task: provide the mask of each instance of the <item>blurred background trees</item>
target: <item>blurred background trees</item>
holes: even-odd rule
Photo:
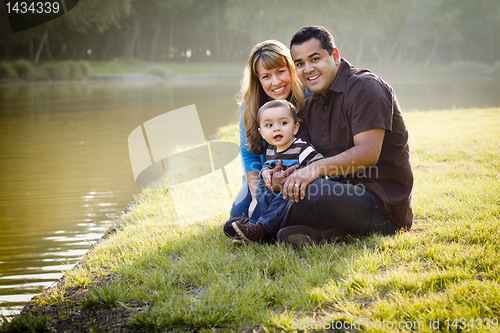
[[[427,66],[431,63],[448,63],[456,61],[472,61],[492,64],[500,60],[500,0],[381,0],[376,2],[368,0],[318,0],[309,2],[296,0],[123,0],[80,0],[78,6],[67,14],[47,24],[14,34],[9,29],[4,6],[0,6],[0,59],[26,58],[34,62],[39,59],[104,60],[119,58],[133,58],[154,61],[245,61],[253,44],[272,37],[288,44],[291,36],[303,25],[323,25],[334,34],[341,55],[353,62],[368,62],[383,65],[399,62],[417,62]]]

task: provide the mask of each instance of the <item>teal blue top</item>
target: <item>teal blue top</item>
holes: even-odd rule
[[[260,172],[263,166],[266,161],[265,148],[263,154],[257,155],[248,149],[248,145],[246,141],[246,130],[243,118],[244,103],[243,103],[240,110],[240,119],[239,123],[240,141],[240,155],[242,163],[244,173],[252,171],[256,171]],[[267,144],[264,140],[265,147]]]

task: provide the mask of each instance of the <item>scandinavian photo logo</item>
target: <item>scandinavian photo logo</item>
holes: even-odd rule
[[[193,222],[201,216],[205,218],[212,216],[226,208],[232,198],[227,175],[224,167],[236,158],[239,153],[239,147],[235,143],[206,141],[195,104],[162,114],[149,120],[134,129],[129,135],[128,143],[131,166],[136,184],[142,188],[167,190],[169,195],[173,201],[178,219],[184,219]]]

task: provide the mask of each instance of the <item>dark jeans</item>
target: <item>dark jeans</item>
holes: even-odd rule
[[[230,214],[230,218],[241,217],[248,217],[248,211],[252,198],[250,192],[249,186],[244,175],[242,181],[242,186],[237,195],[235,199],[231,208]],[[260,180],[257,186],[255,195],[257,200],[259,200],[260,196],[265,192],[266,188],[264,181]]]
[[[275,237],[281,226],[285,218],[288,208],[287,206],[291,200],[289,198],[283,199],[282,193],[274,194],[272,190],[267,188],[260,198],[254,210],[250,219],[250,222],[254,223],[258,222],[262,224],[270,234],[273,237]]]
[[[368,235],[374,233],[385,235],[393,234],[401,228],[381,212],[373,196],[360,186],[339,183],[331,180],[327,180],[318,178],[307,186],[305,199],[295,203],[291,203],[288,207],[285,222],[282,227],[295,225],[318,226],[327,226],[333,228],[342,228],[351,234],[362,235]]]

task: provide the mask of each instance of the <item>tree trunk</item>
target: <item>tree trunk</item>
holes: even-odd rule
[[[155,34],[152,42],[150,55],[150,59],[151,61],[155,61],[158,48],[158,42],[161,30],[161,27],[162,17],[160,13],[158,13],[157,18],[157,24]]]
[[[32,63],[34,60],[33,54],[34,48],[33,41],[33,37],[30,37],[29,46],[29,58]]]
[[[408,43],[403,43],[400,48],[396,57],[396,61],[398,62],[402,62],[404,59],[409,49],[409,47]]]
[[[462,53],[457,46],[454,42],[452,46],[454,50],[454,57],[458,58],[459,61],[462,61],[463,59],[461,55]]]
[[[489,19],[489,34],[488,32],[489,41],[488,45],[489,47],[488,52],[490,65],[491,64],[494,62],[494,55],[493,46],[495,45],[493,37],[495,32],[493,26],[493,20],[491,19]],[[497,11],[497,18],[499,18],[500,11]],[[493,2],[489,2],[488,5],[488,7],[490,7],[489,5]],[[489,8],[488,8],[490,13],[491,12]]]
[[[47,37],[45,41],[45,49],[49,60],[53,60],[53,58],[50,50],[49,37],[47,32]]]
[[[47,31],[45,31],[43,35],[34,60],[34,64],[37,65],[42,51],[47,38]]]
[[[226,46],[224,47],[225,51],[224,58],[226,60],[230,60],[231,58],[232,46],[233,48],[234,34],[232,33],[230,33],[229,40]]]
[[[391,48],[388,53],[387,52],[384,58],[388,61],[390,61],[394,52],[399,45],[403,39],[404,34],[404,30],[402,30],[398,36],[396,40]]]
[[[383,61],[382,57],[380,53],[380,50],[377,44],[378,43],[374,43],[373,49],[372,49],[374,54],[376,55],[379,67],[382,67]]]
[[[111,45],[111,41],[104,43],[104,44],[101,55],[101,59],[108,59],[110,58],[109,54],[112,53],[113,47],[113,45]]]
[[[428,57],[426,62],[424,66],[424,68],[427,68],[431,60],[435,54],[437,50],[438,46],[440,42],[441,36],[439,36],[436,41],[432,50]]]
[[[126,44],[124,55],[125,58],[132,58],[134,54],[134,50],[136,46],[137,41],[140,30],[140,19],[138,15],[134,20],[134,23],[132,35],[131,34],[130,38]]]
[[[410,63],[413,63],[416,52],[416,48],[413,48],[413,50],[412,54],[410,58]]]
[[[141,58],[142,58],[142,26],[143,25],[139,24],[137,38],[136,46],[135,50],[136,49],[134,53],[136,57]]]
[[[172,13],[170,18],[170,22],[169,37],[168,50],[169,58],[173,58],[174,57],[173,46],[174,30],[174,26],[175,18],[173,13]]]
[[[358,65],[360,61],[363,53],[365,38],[364,34],[360,39],[359,41],[358,50],[356,57],[356,62]]]
[[[221,42],[220,37],[219,20],[220,22],[219,15],[219,0],[215,0],[215,9],[214,7],[215,13],[215,44],[216,48],[217,60],[220,61],[221,59]]]

